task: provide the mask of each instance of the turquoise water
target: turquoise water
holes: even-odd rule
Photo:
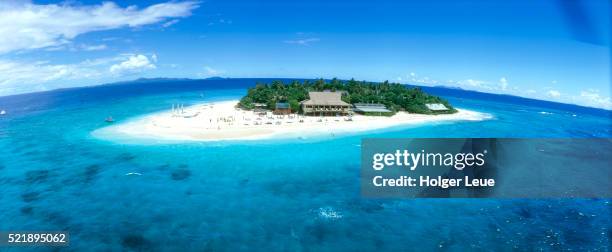
[[[133,144],[107,141],[93,137],[90,132],[105,126],[104,118],[110,114],[119,122],[136,116],[167,109],[174,103],[193,103],[239,98],[245,91],[244,87],[210,88],[204,85],[197,88],[175,88],[153,92],[113,93],[116,88],[71,90],[55,95],[33,95],[8,99],[0,97],[0,106],[7,107],[8,116],[0,118],[0,146],[2,153],[0,164],[0,230],[66,230],[70,232],[70,249],[81,250],[298,250],[380,250],[384,249],[421,250],[610,250],[610,199],[550,199],[546,200],[448,199],[382,200],[361,198],[359,187],[359,158],[362,137],[612,137],[612,121],[609,116],[543,107],[537,107],[483,99],[447,98],[457,107],[491,113],[494,119],[478,122],[458,122],[395,128],[353,135],[327,136],[315,138],[240,142]],[[139,84],[133,90],[150,88]]]

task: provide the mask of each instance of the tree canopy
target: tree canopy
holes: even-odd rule
[[[321,79],[314,81],[306,80],[302,82],[296,81],[289,83],[284,83],[279,80],[268,83],[257,83],[255,87],[249,88],[247,94],[240,101],[239,106],[246,109],[251,109],[255,108],[255,103],[260,103],[265,104],[268,109],[274,109],[277,102],[288,102],[292,111],[301,111],[300,102],[308,99],[308,92],[313,91],[343,91],[342,100],[350,104],[359,103],[378,103],[383,104],[390,110],[394,112],[405,111],[412,113],[428,114],[451,113],[457,112],[445,99],[425,93],[418,87],[411,88],[403,84],[386,82],[378,83],[351,80],[347,81],[342,81],[334,78],[328,81]],[[440,103],[445,105],[450,110],[446,111],[431,111],[424,105],[428,103]]]

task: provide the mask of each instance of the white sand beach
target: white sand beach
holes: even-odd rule
[[[478,121],[490,119],[491,115],[470,110],[458,109],[459,112],[454,114],[434,115],[412,114],[404,112],[400,112],[391,117],[354,115],[350,120],[348,116],[328,117],[305,116],[299,115],[274,115],[270,112],[264,115],[249,111],[236,108],[237,100],[194,105],[176,111],[171,110],[147,115],[123,122],[118,122],[114,124],[97,130],[93,132],[94,136],[102,138],[137,138],[142,139],[204,141],[235,140],[249,140],[269,138],[303,138],[315,135],[333,135],[345,133],[361,132],[397,126],[449,121]]]

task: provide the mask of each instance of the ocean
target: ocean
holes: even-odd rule
[[[108,124],[103,120],[110,115],[119,123],[144,114],[170,109],[172,104],[181,103],[186,105],[240,98],[256,82],[266,82],[270,79],[229,79],[185,80],[155,79],[4,97],[0,97],[0,109],[8,112],[0,118],[0,231],[67,230],[70,234],[70,249],[103,251],[116,250],[152,251],[161,250],[210,250],[214,251],[265,250],[301,251],[332,250],[529,250],[610,250],[612,207],[609,199],[368,199],[361,197],[359,185],[360,140],[365,137],[385,138],[416,137],[612,138],[612,112],[604,110],[440,87],[422,87],[427,92],[445,97],[456,107],[488,113],[494,117],[490,120],[471,122],[447,122],[405,127],[397,127],[363,133],[295,139],[217,142],[115,142],[93,137],[92,132]],[[55,248],[37,247],[42,250]]]

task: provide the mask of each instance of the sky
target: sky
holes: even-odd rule
[[[176,0],[138,1],[40,1],[2,0],[0,4],[0,96],[145,78],[163,77],[172,78],[242,77],[289,78],[333,78],[396,82],[430,86],[447,86],[492,93],[506,94],[608,109],[612,109],[610,71],[610,20],[611,4],[609,0],[538,0],[495,1],[489,0],[368,1],[354,0],[213,0],[191,1]]]

